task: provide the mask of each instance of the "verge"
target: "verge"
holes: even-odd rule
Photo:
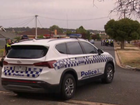
[[[115,54],[115,59],[118,66],[124,69],[134,70],[139,71],[140,71],[140,69],[135,67],[132,67],[128,65],[124,65],[122,62],[121,58],[118,53],[116,48],[114,46]]]

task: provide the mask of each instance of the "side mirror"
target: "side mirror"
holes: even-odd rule
[[[98,49],[98,55],[101,55],[103,52],[101,49]]]

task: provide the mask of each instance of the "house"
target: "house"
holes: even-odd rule
[[[73,33],[76,33],[76,29],[63,29],[63,33],[67,33],[65,32],[69,31]]]
[[[8,38],[13,39],[17,36],[14,32],[8,31],[6,31],[1,25],[0,27],[0,40],[2,40]]]
[[[0,41],[2,39],[11,38],[9,39],[13,39],[18,36],[14,33],[9,31],[1,31],[0,29]]]
[[[43,36],[43,38],[51,38],[62,37],[60,36],[64,37],[67,36],[62,33],[61,35],[61,33],[57,33],[57,30],[53,31],[48,30],[46,29],[42,29],[38,28],[37,31],[38,38],[39,36]],[[19,34],[19,36],[26,35],[28,35],[29,38],[35,38],[35,29],[31,29],[31,30],[26,31]]]
[[[109,37],[106,33],[105,31],[101,31],[99,34],[102,40],[103,39],[108,39]]]
[[[38,38],[40,36],[50,37],[53,33],[50,31],[46,29],[42,29],[38,28],[37,31]],[[29,30],[18,34],[20,36],[24,35],[28,35],[29,38],[35,38],[35,28]]]
[[[18,36],[16,34],[16,33],[9,31],[5,30],[1,25],[0,28],[0,48],[3,48],[6,42],[7,37],[8,38],[13,39]]]

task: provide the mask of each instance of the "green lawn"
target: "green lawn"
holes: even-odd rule
[[[0,49],[4,48],[5,45],[5,41],[1,40],[0,41]]]
[[[0,49],[0,57],[4,56],[3,55],[4,49]]]

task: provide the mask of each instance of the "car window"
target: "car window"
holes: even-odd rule
[[[68,50],[68,54],[83,54],[83,51],[79,43],[80,42],[68,42],[67,45]]]
[[[90,44],[86,42],[80,42],[80,43],[84,49],[87,54],[92,53],[97,53],[97,49],[93,46]]]
[[[66,44],[64,43],[56,45],[56,49],[61,53],[63,54],[67,54],[66,48]]]
[[[12,46],[10,51],[8,55],[6,56],[9,58],[18,58],[31,59],[40,58],[44,56],[45,56],[48,51],[48,48],[47,48],[43,46],[24,46],[21,45],[17,46]]]

